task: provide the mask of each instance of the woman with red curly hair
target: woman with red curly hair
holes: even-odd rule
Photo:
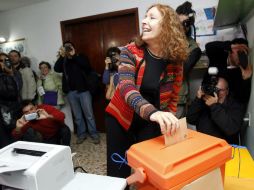
[[[178,120],[175,116],[178,99],[178,95],[182,81],[182,66],[187,57],[187,42],[183,28],[177,15],[173,9],[167,5],[155,4],[148,9],[142,23],[142,33],[139,39],[134,44],[130,44],[123,48],[120,56],[119,75],[119,81],[114,95],[106,109],[107,147],[107,174],[110,176],[121,177],[125,178],[130,175],[130,167],[127,165],[119,165],[111,160],[112,153],[117,153],[125,158],[125,153],[132,144],[164,134],[170,135],[174,134],[179,125]]]

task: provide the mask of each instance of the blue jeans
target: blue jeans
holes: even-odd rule
[[[77,126],[77,135],[79,138],[86,137],[87,133],[86,131],[86,127],[83,115],[85,116],[88,131],[92,138],[93,137],[98,137],[98,133],[97,133],[95,121],[93,113],[92,103],[92,99],[91,95],[89,91],[82,92],[74,91],[70,91],[67,95],[68,100],[70,104],[74,117],[75,122]]]

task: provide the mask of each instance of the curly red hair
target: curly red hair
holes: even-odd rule
[[[155,4],[148,8],[147,13],[151,8],[156,7],[161,14],[162,16],[161,28],[161,32],[159,36],[160,46],[161,47],[159,51],[162,57],[169,60],[175,64],[183,64],[187,58],[188,54],[188,44],[184,30],[182,25],[176,12],[170,6],[166,5],[159,4]],[[141,40],[142,35],[135,43],[139,46],[146,46],[145,42]]]

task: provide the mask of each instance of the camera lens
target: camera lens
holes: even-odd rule
[[[8,68],[10,69],[11,68],[11,64],[10,59],[6,58],[5,57],[4,65]]]

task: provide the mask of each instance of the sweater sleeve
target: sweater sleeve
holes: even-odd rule
[[[64,72],[63,71],[63,66],[64,60],[65,58],[60,56],[56,62],[54,66],[54,71],[60,73]]]
[[[55,119],[61,122],[64,122],[65,116],[65,114],[59,110],[52,106],[48,105],[45,105],[43,104],[37,107],[44,109],[48,114],[49,114],[53,116],[54,118]]]
[[[109,69],[105,69],[103,73],[103,82],[102,80],[103,84],[108,85],[110,82],[110,74]]]
[[[192,69],[196,64],[199,60],[201,56],[201,50],[198,46],[197,48],[193,49],[190,53],[188,57],[186,62],[185,62],[183,67],[184,73],[184,78],[187,78],[190,73]]]
[[[175,76],[175,78],[173,82],[172,90],[168,104],[168,107],[169,111],[175,114],[177,110],[177,105],[179,97],[179,93],[181,88],[183,77],[183,66],[181,65],[172,65],[172,72],[170,69],[169,73],[173,72]]]
[[[123,48],[121,52],[120,59],[121,65],[120,63],[118,71],[119,73],[119,84],[118,84],[121,96],[130,107],[141,117],[147,120],[149,120],[151,114],[158,110],[155,107],[142,97],[135,83],[136,74],[136,67],[137,61],[133,54],[125,47],[126,48]]]

